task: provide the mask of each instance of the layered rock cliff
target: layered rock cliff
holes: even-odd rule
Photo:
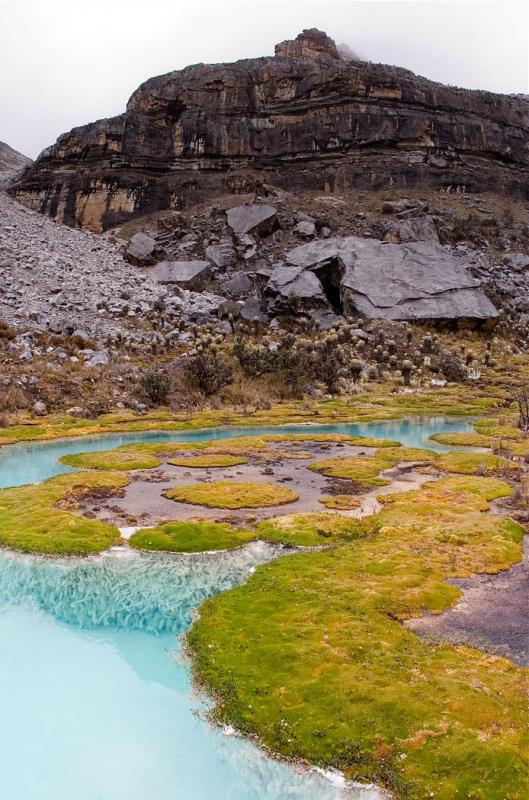
[[[40,155],[10,190],[19,200],[61,222],[100,231],[139,215],[166,208],[180,208],[219,194],[257,191],[263,183],[291,189],[341,192],[357,186],[366,189],[425,187],[443,191],[494,192],[529,198],[529,102],[527,98],[445,87],[400,68],[346,59],[327,36],[314,29],[276,47],[276,56],[215,65],[198,64],[148,80],[130,97],[125,114],[73,129]]]

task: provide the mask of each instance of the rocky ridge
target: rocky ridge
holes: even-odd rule
[[[0,189],[7,187],[10,183],[19,176],[19,174],[33,161],[21,153],[15,150],[5,143],[0,141]]]
[[[495,192],[525,198],[529,192],[529,103],[526,97],[501,95],[442,86],[401,68],[364,62],[345,56],[324,33],[309,29],[292,41],[278,44],[275,56],[214,65],[198,64],[148,80],[131,95],[125,114],[73,129],[59,137],[9,189],[21,201],[56,220],[97,231],[107,229],[134,217],[162,209],[181,209],[225,193],[263,192],[263,185],[270,184],[297,192],[312,190],[333,194],[358,189],[407,190],[420,187],[449,192]]]

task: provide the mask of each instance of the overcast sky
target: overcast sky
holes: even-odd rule
[[[0,139],[33,158],[67,129],[96,119],[121,113],[134,89],[147,78],[199,62],[221,62],[273,53],[275,42],[294,37],[304,27],[319,27],[367,60],[403,66],[429,78],[449,84],[508,93],[528,93],[528,65],[529,3],[524,0],[413,0],[349,0],[335,1],[279,0],[209,0],[109,0],[105,2],[0,0]]]

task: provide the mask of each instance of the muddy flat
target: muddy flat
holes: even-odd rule
[[[529,666],[529,537],[525,538],[524,559],[510,569],[494,575],[475,575],[463,580],[453,580],[449,582],[463,589],[463,594],[455,607],[441,614],[408,621],[406,627],[420,635],[438,642],[469,645],[508,658],[518,665]]]

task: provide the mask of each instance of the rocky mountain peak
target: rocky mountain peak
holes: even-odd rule
[[[307,59],[315,61],[342,60],[335,42],[324,32],[316,28],[304,29],[294,40],[287,40],[275,45],[275,57],[281,57]]]

